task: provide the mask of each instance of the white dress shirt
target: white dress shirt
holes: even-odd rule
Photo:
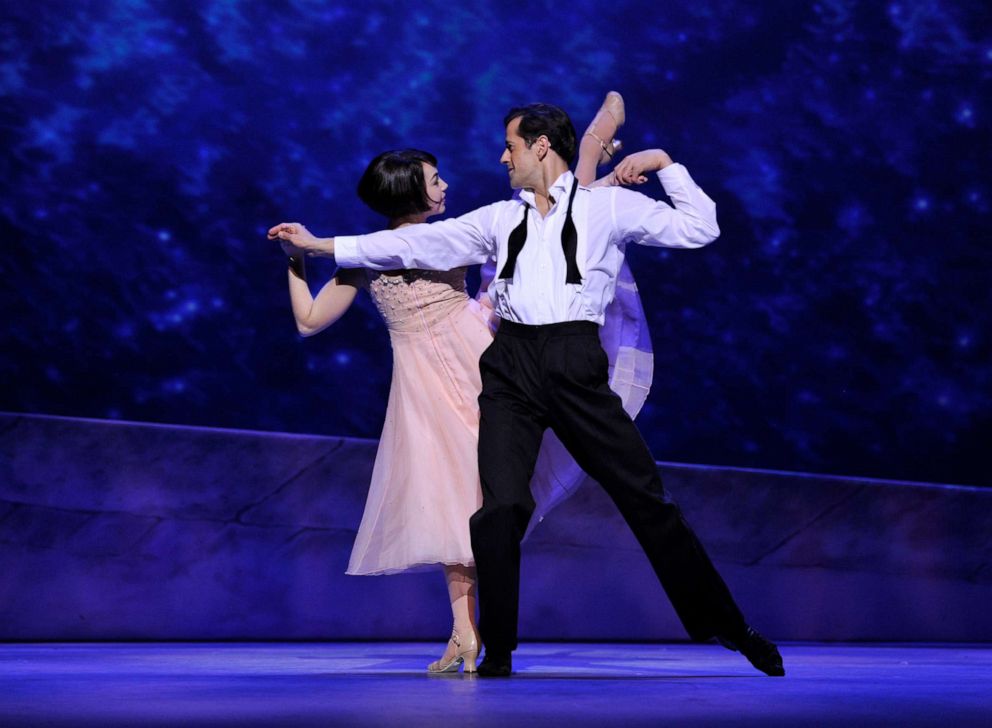
[[[548,191],[555,204],[543,218],[534,207],[534,192],[521,189],[511,200],[494,203],[456,218],[363,235],[335,237],[335,259],[340,266],[386,270],[415,268],[445,270],[495,259],[497,276],[488,289],[498,317],[523,324],[543,324],[580,320],[603,323],[605,309],[612,299],[627,243],[694,249],[712,242],[719,234],[713,201],[694,183],[684,166],[672,163],[657,174],[674,207],[623,187],[578,188],[571,213],[577,232],[576,260],[583,281],[579,284],[566,284],[566,263],[560,239],[574,176],[570,171],[562,174]],[[517,259],[512,280],[497,277],[506,261],[508,235],[522,221],[524,206],[529,205],[526,241]]]

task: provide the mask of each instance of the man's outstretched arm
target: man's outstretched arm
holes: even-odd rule
[[[324,257],[334,257],[335,249],[335,241],[334,237],[324,238],[319,238],[311,233],[301,222],[282,222],[270,228],[267,233],[267,239],[279,241],[287,255],[291,257],[295,256]]]
[[[382,231],[366,235],[317,238],[299,223],[282,223],[269,230],[269,238],[286,242],[301,250],[305,255],[334,257],[339,266],[347,268],[364,267],[376,270],[387,270],[417,268],[436,270],[445,270],[485,262],[495,250],[496,223],[499,207],[508,203],[496,203],[468,213],[458,218]]]
[[[616,168],[617,179],[629,184],[649,172],[656,172],[674,207],[630,190],[615,188],[612,209],[614,227],[619,239],[627,239],[641,244],[670,247],[691,248],[701,247],[715,240],[720,233],[716,217],[716,204],[695,183],[684,166],[673,162],[667,153],[658,149],[639,152],[624,159]]]

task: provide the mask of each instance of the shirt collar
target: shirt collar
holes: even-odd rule
[[[571,190],[574,178],[573,172],[567,170],[559,176],[549,189],[549,194],[555,200],[555,204],[567,197]],[[518,193],[519,198],[533,208],[535,205],[535,195],[533,190],[525,189],[520,189]]]

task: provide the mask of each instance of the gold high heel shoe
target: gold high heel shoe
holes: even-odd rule
[[[602,151],[598,164],[602,165],[607,163],[613,158],[614,154],[622,149],[622,141],[613,138],[625,121],[625,108],[623,98],[618,92],[610,91],[606,96],[603,103],[584,134],[590,136],[600,144]],[[606,116],[611,117],[614,127],[612,134],[604,135],[596,132],[597,124],[604,124],[608,123]],[[610,136],[609,141],[604,141],[603,136]]]
[[[457,650],[454,657],[444,664],[440,659],[431,663],[427,668],[429,673],[437,674],[458,672],[459,666],[464,664],[464,673],[475,673],[479,649],[477,637],[473,632],[470,639],[463,641],[457,632],[453,631],[449,642],[454,644]]]

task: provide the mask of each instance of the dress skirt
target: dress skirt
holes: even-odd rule
[[[477,457],[479,421],[478,395],[481,389],[478,359],[493,340],[483,307],[470,298],[448,316],[423,328],[405,331],[390,330],[393,353],[393,372],[385,420],[374,467],[366,506],[347,570],[347,574],[387,574],[440,564],[474,564],[468,526],[471,515],[482,506]]]
[[[346,573],[356,575],[390,574],[447,564],[475,565],[470,542],[469,519],[482,505],[477,459],[481,381],[478,361],[493,339],[491,326],[497,325],[491,310],[464,294],[464,269],[447,272],[409,272],[403,277],[369,273],[371,295],[389,329],[393,353],[393,372],[388,404],[365,509]],[[625,262],[618,277],[615,297],[607,309],[600,336],[609,360],[610,387],[618,394],[631,417],[636,416],[647,395],[653,374],[653,357],[648,327],[633,278]],[[546,515],[581,486],[586,477],[553,433],[547,431],[530,485],[536,503],[528,535]]]

